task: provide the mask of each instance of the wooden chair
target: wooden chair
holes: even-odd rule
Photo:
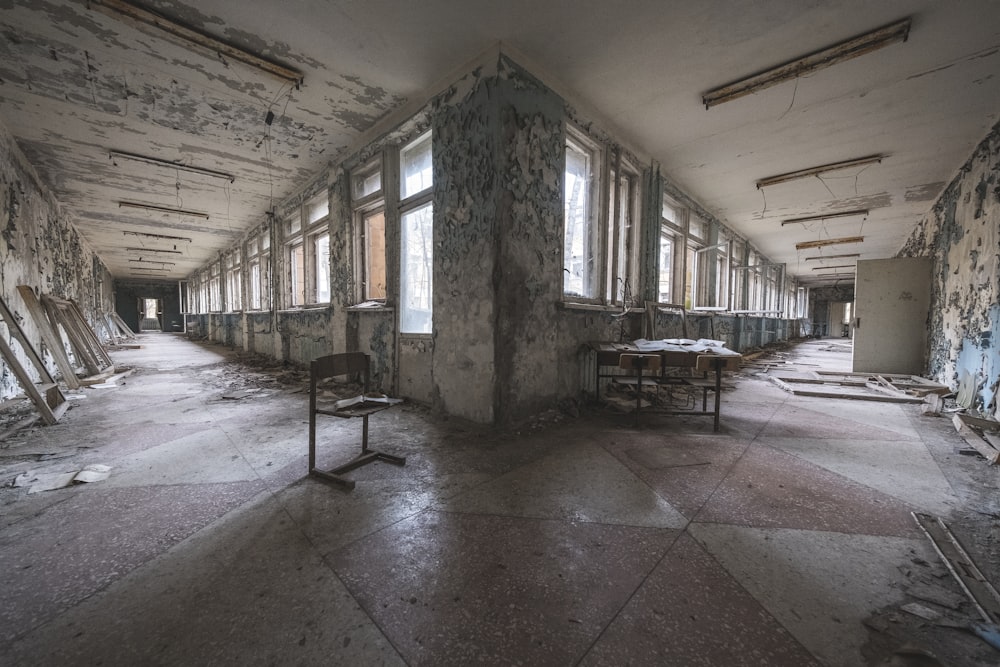
[[[405,465],[405,458],[368,449],[369,416],[393,406],[391,404],[361,400],[355,404],[329,408],[319,407],[317,399],[318,383],[322,379],[340,376],[360,375],[363,389],[362,398],[369,393],[370,359],[367,354],[359,352],[350,352],[320,357],[311,362],[309,433],[309,474],[334,482],[348,489],[355,488],[355,481],[342,477],[344,473],[377,460],[381,460],[398,465]],[[359,417],[363,419],[361,453],[355,458],[345,464],[327,471],[316,469],[316,418],[318,414],[350,419]]]

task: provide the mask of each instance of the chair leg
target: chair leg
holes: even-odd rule
[[[314,412],[311,419],[310,439],[310,474],[314,475],[342,486],[349,491],[355,488],[355,481],[342,476],[343,474],[372,462],[379,460],[401,466],[405,465],[406,458],[371,450],[368,446],[368,436],[369,430],[368,415],[363,415],[362,438],[362,450],[360,455],[344,464],[328,471],[319,470],[315,468],[315,447]]]

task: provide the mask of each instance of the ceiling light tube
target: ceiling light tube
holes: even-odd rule
[[[834,266],[813,267],[811,270],[814,271],[822,271],[836,269],[851,268],[855,268],[855,265],[836,265]]]
[[[208,220],[209,216],[207,213],[181,209],[165,207],[137,202],[123,201],[118,201],[119,208],[130,208],[146,210],[155,212],[202,218]]]
[[[123,235],[132,235],[152,238],[173,241],[185,241],[190,243],[193,242],[191,238],[156,234],[143,232],[127,231],[123,231]]]
[[[911,24],[911,19],[907,18],[849,39],[742,79],[711,90],[703,95],[703,102],[707,110],[713,106],[745,96],[784,82],[804,76],[841,62],[863,55],[898,42],[906,42]]]
[[[759,179],[756,183],[757,189],[798,179],[806,178],[829,172],[878,163],[884,159],[884,155],[879,154],[840,162],[827,164]]]
[[[141,162],[159,166],[170,168],[227,180],[231,183],[235,181],[235,176],[231,174],[206,168],[189,165],[178,162],[116,150],[109,150],[109,160],[122,159]]]
[[[797,243],[795,246],[797,250],[829,246],[832,245],[847,244],[860,243],[864,241],[864,236],[856,236],[854,237],[846,237],[831,239],[826,239]]]
[[[174,262],[169,262],[153,260],[145,260],[141,258],[137,259],[129,259],[128,262],[133,263],[155,264],[163,266],[174,266],[177,264]]]
[[[814,221],[848,217],[867,216],[870,211],[866,209],[856,210],[833,213],[810,216],[784,220],[781,223],[782,226],[792,224]]]
[[[90,0],[89,5],[101,12],[118,19],[134,22],[155,28],[192,46],[222,58],[228,57],[289,82],[299,87],[303,80],[303,75],[297,71],[221,40],[211,35],[180,23],[149,10],[121,0]]]
[[[128,252],[151,253],[183,254],[183,251],[161,249],[149,248],[129,247],[125,249]]]
[[[852,253],[848,254],[842,254],[822,256],[817,256],[805,258],[804,261],[811,261],[835,259],[860,257],[860,253]]]

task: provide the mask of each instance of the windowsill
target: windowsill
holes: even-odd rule
[[[621,313],[623,309],[621,305],[609,305],[590,303],[585,303],[566,301],[560,301],[556,303],[558,309],[569,310],[597,312]],[[640,307],[631,307],[627,309],[629,313],[644,313],[646,308]]]
[[[280,313],[293,313],[307,311],[329,310],[329,304],[311,304],[313,305],[294,306],[290,308],[277,311]]]
[[[415,340],[422,340],[433,341],[433,333],[410,333],[400,332],[398,336],[402,339]]]
[[[377,302],[365,302],[346,307],[347,312],[374,312],[379,313],[390,312],[394,312],[394,308],[383,303]],[[374,304],[372,305],[365,305],[367,304]]]

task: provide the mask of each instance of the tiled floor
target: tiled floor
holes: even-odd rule
[[[905,601],[905,566],[937,558],[909,514],[914,509],[945,515],[961,509],[974,492],[957,493],[947,454],[961,443],[953,432],[925,427],[916,407],[794,397],[760,379],[741,377],[723,397],[723,429],[713,434],[710,419],[651,416],[636,430],[630,417],[599,411],[518,435],[503,435],[452,422],[434,421],[417,407],[398,408],[372,417],[372,441],[408,458],[406,467],[377,464],[352,472],[358,487],[348,493],[306,476],[306,393],[273,384],[238,401],[220,397],[233,375],[218,347],[197,345],[174,336],[145,335],[142,350],[115,353],[118,361],[140,369],[118,389],[88,390],[59,425],[24,433],[0,449],[0,469],[5,483],[24,470],[59,472],[95,462],[114,467],[107,481],[32,495],[24,489],[2,488],[0,664],[673,665],[861,665],[868,632],[863,622],[873,611]],[[330,465],[355,454],[359,425],[332,420],[320,427]]]

